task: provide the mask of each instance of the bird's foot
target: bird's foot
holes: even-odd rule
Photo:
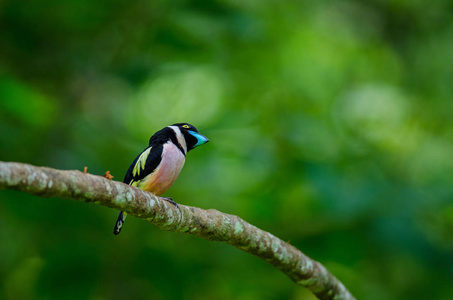
[[[167,197],[162,197],[162,199],[174,205],[179,209],[179,207],[177,203],[173,200],[171,199],[173,198]]]

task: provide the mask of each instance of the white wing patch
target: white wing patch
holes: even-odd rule
[[[145,169],[145,165],[151,149],[151,147],[150,147],[144,151],[139,157],[132,171],[132,175],[135,177],[135,176],[140,175],[140,171]]]

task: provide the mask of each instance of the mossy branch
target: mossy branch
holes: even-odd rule
[[[205,210],[199,208],[179,205],[180,210],[173,205],[152,194],[116,181],[74,170],[65,171],[19,163],[0,162],[0,189],[6,189],[22,191],[42,197],[58,197],[96,204],[117,209],[144,220],[164,230],[184,233],[198,236],[208,240],[225,242],[264,260],[280,270],[298,284],[307,288],[320,299],[354,299],[347,289],[324,266],[308,257],[291,245],[233,215],[225,214],[213,209]]]

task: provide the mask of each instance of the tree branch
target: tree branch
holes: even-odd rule
[[[74,170],[65,171],[42,167],[37,167],[27,164],[0,162],[0,189],[8,189],[22,191],[42,197],[58,197],[96,204],[122,210],[133,216],[143,219],[163,230],[185,233],[198,236],[208,240],[225,242],[264,260],[280,270],[298,284],[307,288],[320,299],[354,299],[347,289],[322,265],[306,256],[293,246],[233,215],[225,214],[213,209],[203,210],[199,208],[179,205],[180,209],[152,194],[116,181]]]

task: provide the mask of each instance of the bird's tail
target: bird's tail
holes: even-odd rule
[[[127,213],[122,211],[121,211],[117,219],[114,229],[113,233],[116,235],[118,235],[121,231],[122,227],[127,216]]]

